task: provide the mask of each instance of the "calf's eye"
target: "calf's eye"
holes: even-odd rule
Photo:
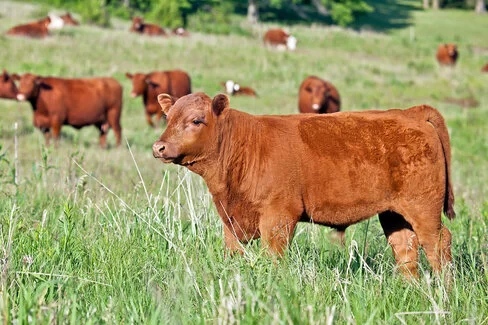
[[[202,123],[204,123],[200,120],[193,120],[193,122],[191,122],[195,125],[198,125]]]

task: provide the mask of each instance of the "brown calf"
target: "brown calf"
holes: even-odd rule
[[[101,147],[106,147],[106,135],[110,126],[114,130],[118,147],[121,141],[121,131],[120,120],[122,105],[122,87],[114,78],[67,79],[37,76],[29,73],[21,76],[17,99],[21,101],[25,100],[30,102],[34,111],[34,126],[40,129],[45,134],[46,145],[49,145],[50,132],[52,128],[52,135],[56,142],[59,138],[62,125],[70,125],[77,129],[89,125],[94,125],[100,130],[100,143]]]
[[[75,20],[69,12],[65,12],[67,13],[59,17],[63,20],[63,21],[65,25],[78,26],[79,24],[79,22]]]
[[[231,80],[227,80],[225,83],[221,83],[225,88],[228,95],[243,95],[257,97],[257,94],[254,89],[253,89],[249,87],[244,87],[238,84]]]
[[[48,27],[52,20],[48,17],[44,18],[44,19],[34,22],[22,25],[15,26],[9,29],[6,34],[14,36],[20,36],[36,38],[43,38],[49,36],[49,31]]]
[[[186,72],[179,70],[172,70],[168,71],[162,71],[152,72],[147,74],[139,73],[131,74],[126,72],[126,77],[132,80],[132,87],[131,96],[134,98],[138,96],[142,96],[145,109],[146,120],[150,126],[154,127],[155,125],[152,120],[152,116],[156,114],[156,123],[160,120],[163,114],[157,99],[157,95],[161,93],[168,93],[175,97],[181,97],[191,93],[191,80],[189,76]]]
[[[2,75],[0,75],[0,98],[9,99],[16,99],[17,93],[17,88],[13,79],[17,77],[17,75],[10,75],[4,68]]]
[[[481,70],[483,72],[488,72],[488,63],[484,65]]]
[[[224,225],[225,245],[231,250],[242,250],[241,243],[260,237],[271,252],[281,255],[291,240],[298,221],[305,221],[341,229],[379,214],[380,222],[400,268],[407,275],[418,276],[418,245],[422,246],[433,269],[439,271],[451,261],[451,234],[441,221],[442,210],[451,220],[455,215],[453,208],[454,198],[450,178],[450,142],[445,122],[437,110],[427,105],[417,106],[404,110],[341,112],[334,114],[302,114],[283,116],[255,116],[229,108],[229,99],[224,95],[218,95],[212,99],[202,93],[195,93],[176,100],[166,94],[159,95],[158,100],[167,117],[167,128],[153,147],[153,155],[165,163],[179,164],[202,176],[213,196],[213,200]]]
[[[281,50],[285,50],[287,49],[292,51],[296,49],[297,39],[293,36],[289,34],[284,30],[280,28],[276,29],[271,29],[266,32],[263,38],[265,45],[273,46]]]
[[[436,57],[440,65],[455,65],[458,58],[459,54],[457,50],[457,45],[453,44],[442,44],[438,46]]]
[[[143,18],[139,17],[134,17],[132,21],[132,25],[130,29],[131,32],[133,32],[147,35],[152,36],[166,36],[166,32],[161,27],[154,24],[146,23],[144,22]]]
[[[314,76],[308,76],[302,83],[299,89],[299,98],[298,105],[300,113],[332,113],[340,111],[341,102],[339,94],[336,88],[331,83]]]

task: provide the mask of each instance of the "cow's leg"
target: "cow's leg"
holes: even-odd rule
[[[109,125],[105,123],[106,124],[101,124],[97,125],[98,128],[100,133],[100,137],[99,139],[101,148],[106,148],[106,140],[107,134],[109,127]]]
[[[61,123],[59,120],[55,119],[54,118],[51,122],[52,134],[52,136],[54,140],[55,147],[57,147],[59,144],[60,133],[61,127]]]
[[[335,243],[337,243],[344,247],[345,243],[345,233],[346,227],[336,227],[331,233],[331,240]]]
[[[116,139],[116,145],[120,147],[121,141],[121,127],[120,122],[121,108],[119,107],[114,107],[116,108],[109,109],[107,113],[107,117],[108,123],[110,126],[114,131]]]
[[[403,218],[403,216],[394,212],[388,211],[379,214],[379,220],[389,243],[392,248],[398,267],[406,277],[418,277],[418,239],[410,224]]]
[[[45,142],[46,147],[48,147],[50,143],[50,129],[48,128],[41,128],[41,132],[42,131],[44,136]]]
[[[283,256],[284,252],[291,240],[298,220],[298,218],[294,218],[287,214],[270,211],[269,212],[261,216],[259,223],[259,229],[263,243],[268,249],[272,253],[279,256]]]
[[[224,224],[224,240],[226,248],[226,253],[232,254],[237,253],[243,253],[244,251],[242,244],[238,238],[236,232],[231,229],[231,225]]]
[[[146,112],[146,114],[145,112],[147,122],[150,126],[154,128],[155,126],[152,120],[152,115]]]

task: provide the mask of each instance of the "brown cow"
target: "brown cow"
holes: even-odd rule
[[[166,36],[166,32],[161,27],[154,24],[146,23],[144,21],[142,17],[137,16],[133,18],[132,23],[130,30],[132,32],[143,34],[151,36]]]
[[[285,50],[287,49],[292,51],[296,49],[297,39],[284,30],[280,28],[276,29],[271,29],[266,32],[263,38],[265,45],[273,46],[281,50]]]
[[[51,18],[46,17],[38,21],[22,25],[15,26],[9,29],[6,34],[14,36],[20,36],[36,38],[43,38],[49,36],[49,30],[48,28],[51,23]]]
[[[440,65],[455,65],[459,55],[457,48],[457,45],[453,44],[442,44],[438,46],[436,57]]]
[[[257,94],[254,89],[253,89],[249,87],[244,87],[238,84],[231,80],[227,80],[225,83],[221,83],[225,88],[228,95],[245,95],[250,96],[257,97]]]
[[[142,96],[145,109],[146,120],[150,126],[155,127],[155,125],[152,120],[152,116],[156,114],[156,123],[160,120],[163,114],[157,100],[157,95],[161,93],[168,93],[175,97],[181,97],[191,93],[191,80],[188,74],[181,70],[171,70],[169,71],[159,71],[146,74],[140,73],[130,74],[132,73],[126,73],[126,77],[132,80],[132,86],[131,97]]]
[[[34,111],[34,126],[39,128],[45,134],[46,145],[49,145],[50,129],[56,142],[59,138],[62,125],[70,125],[77,129],[89,125],[95,125],[100,131],[100,143],[101,147],[106,147],[106,135],[110,127],[114,129],[118,147],[121,141],[121,131],[120,120],[122,105],[122,87],[114,78],[67,79],[37,76],[29,73],[21,76],[17,99],[21,101],[26,100],[30,102]]]
[[[255,116],[229,108],[228,96],[218,95],[213,99],[202,93],[195,93],[176,100],[167,94],[158,95],[158,100],[167,118],[167,128],[153,147],[153,155],[165,163],[179,164],[202,176],[213,196],[213,200],[224,225],[225,244],[231,251],[242,250],[241,243],[260,237],[271,252],[281,255],[291,240],[297,221],[306,221],[341,229],[377,214],[400,269],[407,275],[418,276],[418,245],[422,246],[433,269],[437,271],[451,262],[451,234],[441,221],[442,209],[451,220],[455,215],[453,208],[454,199],[450,176],[450,143],[446,124],[438,111],[427,105],[417,106],[404,110],[341,112],[334,114],[302,114],[282,116]]]
[[[482,66],[484,67],[480,70],[483,72],[488,72],[488,62],[486,65],[485,63],[485,66]]]
[[[302,83],[299,89],[299,100],[298,104],[300,113],[330,113],[339,112],[341,104],[340,96],[336,88],[331,83],[314,76],[308,76]]]
[[[11,99],[16,99],[17,93],[17,88],[13,79],[17,77],[17,75],[10,75],[4,68],[2,76],[1,74],[0,77],[0,98]]]
[[[71,14],[69,12],[65,12],[67,13],[59,17],[64,21],[65,26],[66,25],[77,26],[79,25],[79,22],[73,18]]]

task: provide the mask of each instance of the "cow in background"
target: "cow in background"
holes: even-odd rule
[[[224,83],[221,83],[225,88],[228,95],[245,95],[250,96],[257,97],[257,94],[254,89],[253,89],[249,87],[244,87],[237,83],[236,83],[232,80],[228,80]]]
[[[484,65],[481,70],[483,72],[488,72],[488,63]]]
[[[106,135],[110,127],[115,131],[117,147],[121,142],[121,132],[120,119],[122,107],[122,87],[114,78],[67,79],[52,77],[43,77],[28,73],[19,77],[19,89],[17,95],[17,100],[30,102],[34,112],[34,126],[38,128],[44,133],[46,144],[49,146],[50,132],[57,143],[62,125],[69,125],[77,129],[90,125],[96,126],[100,132],[100,147],[106,147]]]
[[[299,90],[299,100],[298,104],[300,113],[330,113],[339,112],[341,105],[341,99],[336,87],[329,82],[314,76],[308,76],[302,83]]]
[[[163,115],[162,111],[158,103],[157,98],[158,94],[163,93],[167,93],[178,98],[191,93],[191,80],[189,75],[185,72],[181,70],[172,70],[168,71],[159,71],[151,72],[146,74],[142,73],[126,73],[126,77],[131,79],[133,87],[131,93],[131,97],[136,98],[134,97],[142,96],[147,123],[152,127],[156,127],[151,117],[156,114],[156,123],[160,120]]]
[[[17,88],[15,84],[14,79],[18,78],[19,77],[15,74],[10,75],[4,68],[2,75],[0,75],[0,98],[9,99],[16,99],[17,95]]]
[[[456,63],[459,56],[458,50],[457,49],[457,45],[449,43],[445,44],[442,44],[438,46],[436,57],[440,65],[447,65],[454,66]]]
[[[28,37],[35,38],[46,38],[49,34],[49,26],[51,23],[51,17],[46,17],[38,21],[26,24],[15,26],[9,29],[6,33],[7,35]]]
[[[142,17],[137,16],[133,18],[132,23],[130,30],[132,32],[143,34],[151,36],[166,36],[166,31],[165,33],[164,29],[157,25],[148,23],[145,23]]]
[[[291,51],[295,50],[297,45],[297,39],[286,31],[280,28],[276,29],[271,29],[266,32],[263,38],[265,45],[271,46],[275,47],[280,50],[285,50],[287,49]]]
[[[73,18],[70,12],[67,12],[63,15],[59,17],[64,21],[65,26],[66,25],[77,26],[79,25],[79,22]]]

